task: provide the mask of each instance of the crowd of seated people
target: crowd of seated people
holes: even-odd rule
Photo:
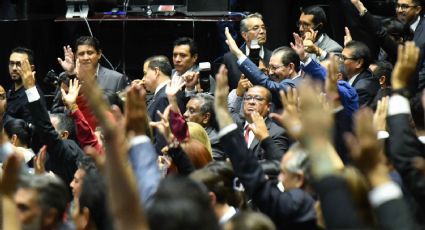
[[[64,46],[64,57],[57,59],[63,70],[52,108],[46,106],[43,93],[36,82],[35,54],[27,47],[16,47],[11,50],[8,66],[13,85],[10,89],[0,88],[0,149],[1,173],[0,188],[2,229],[82,230],[125,229],[212,229],[241,230],[260,229],[425,229],[425,137],[424,116],[425,96],[422,92],[425,50],[425,21],[420,0],[396,0],[396,19],[380,21],[369,12],[360,0],[346,2],[356,13],[351,16],[367,23],[365,27],[381,46],[382,54],[374,60],[367,45],[353,39],[349,28],[345,28],[344,44],[338,44],[323,28],[327,22],[325,11],[319,6],[309,6],[301,10],[293,42],[272,50],[266,48],[267,34],[267,28],[258,12],[241,20],[240,35],[246,43],[239,46],[226,28],[224,32],[229,50],[215,76],[209,76],[209,83],[204,91],[197,61],[198,49],[194,40],[186,37],[178,38],[170,54],[156,55],[140,61],[143,78],[131,81],[124,75],[100,65],[102,49],[96,37],[84,36],[77,39],[74,47]],[[172,62],[166,57],[172,54]]]

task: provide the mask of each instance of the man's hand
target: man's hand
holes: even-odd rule
[[[215,99],[214,103],[215,113],[220,115],[216,117],[219,124],[220,129],[221,129],[233,123],[234,123],[232,118],[228,110],[227,103],[227,99],[229,92],[227,70],[224,65],[221,65],[220,69],[216,76],[216,80]]]
[[[307,59],[307,55],[304,49],[304,46],[302,38],[297,33],[293,33],[294,40],[295,44],[291,42],[290,44],[292,49],[297,53],[300,58],[301,61],[305,61]]]
[[[249,124],[250,131],[251,130],[254,134],[256,139],[257,139],[260,141],[262,141],[268,137],[269,137],[269,133],[263,117],[257,112],[255,111],[250,114],[252,119],[253,123]]]
[[[321,50],[315,43],[318,32],[319,31],[314,31],[311,27],[304,35],[303,44],[305,52],[312,53],[316,54],[316,55],[320,56]]]
[[[184,84],[187,91],[193,91],[198,83],[199,81],[199,72],[189,72],[180,77],[184,80],[185,84]]]
[[[235,55],[238,59],[246,55],[240,50],[235,41],[231,35],[229,31],[228,27],[225,28],[226,43],[228,46],[231,53]]]
[[[67,109],[72,109],[72,107],[76,105],[76,101],[80,91],[81,85],[79,85],[79,83],[78,79],[73,79],[69,81],[68,94],[62,87],[61,89],[62,99]]]
[[[71,75],[75,74],[74,69],[75,71],[74,54],[71,47],[69,45],[63,47],[64,53],[64,60],[63,60],[60,58],[57,59],[59,63],[65,72],[66,74]]]
[[[127,135],[134,135],[136,136],[141,135],[145,135],[148,128],[148,120],[146,108],[145,98],[146,92],[144,88],[140,85],[136,85],[130,87],[127,92],[126,102],[125,107],[125,124]]]
[[[344,44],[344,46],[346,46],[348,42],[352,41],[353,40],[349,29],[348,28],[348,27],[343,28],[345,29]]]
[[[386,129],[386,121],[388,110],[389,97],[387,96],[378,101],[376,110],[373,117],[373,124],[375,128],[375,130],[380,131],[385,131]]]
[[[157,111],[157,114],[161,117],[161,121],[155,122],[150,122],[149,125],[154,128],[158,129],[158,130],[163,136],[166,139],[167,143],[172,143],[174,138],[173,134],[171,133],[169,119],[168,120],[169,117],[171,106],[170,104],[164,111],[164,113],[162,113],[159,111]]]
[[[329,103],[335,108],[341,105],[339,98],[339,94],[337,86],[338,78],[338,57],[332,54],[331,55],[329,60],[326,64],[327,73],[327,77],[325,81],[325,86],[326,96]]]
[[[253,84],[247,79],[246,79],[244,74],[241,74],[240,81],[239,79],[238,85],[236,89],[236,94],[238,97],[242,97],[247,90],[252,87],[253,87]]]
[[[15,154],[11,154],[13,155],[10,155],[5,164],[5,166],[0,184],[0,194],[10,197],[12,197],[15,192],[19,178],[20,164],[21,166],[19,157]]]
[[[40,175],[45,173],[45,165],[46,157],[47,147],[45,144],[39,151],[39,152],[35,158],[34,159],[34,164],[35,174],[36,174]]]
[[[281,114],[275,113],[271,113],[271,117],[279,122],[282,126],[286,128],[288,132],[293,138],[297,140],[301,136],[302,127],[300,117],[298,110],[298,98],[297,89],[293,88],[288,89],[286,95],[284,91],[280,91],[282,105],[284,109]]]
[[[396,63],[393,70],[391,80],[393,90],[394,89],[402,89],[407,87],[412,76],[416,70],[417,64],[419,57],[420,51],[418,47],[416,47],[415,42],[411,41],[407,41],[404,46],[399,45],[398,50],[397,62]]]
[[[21,62],[21,67],[18,68],[18,72],[22,79],[23,87],[24,85],[25,89],[28,89],[35,86],[35,71],[32,71],[31,66],[29,63],[28,59],[26,59]]]

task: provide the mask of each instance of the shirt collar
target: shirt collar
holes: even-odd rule
[[[324,37],[324,36],[322,33],[320,36],[314,44],[317,45],[323,41]]]
[[[360,73],[359,73],[355,75],[350,79],[349,79],[348,83],[351,85],[349,86],[353,86],[353,84],[355,80]]]
[[[260,49],[259,55],[261,59],[264,59],[264,49],[262,45]],[[246,56],[249,56],[250,48],[249,50],[248,45],[245,45],[245,52]]]
[[[196,67],[196,65],[193,66],[187,70],[187,71],[180,75],[179,75],[177,71],[175,71],[172,77],[172,78],[182,76],[187,73],[190,72],[194,72],[194,71]]]
[[[155,94],[153,95],[156,95],[160,89],[161,90],[165,85],[166,87],[166,84],[171,80],[168,80],[164,82],[160,84],[159,84],[155,91]]]
[[[223,224],[225,223],[232,217],[236,214],[236,209],[232,206],[231,205],[225,214],[224,212],[224,215],[220,218],[219,223],[219,224]]]
[[[420,16],[418,16],[415,22],[410,25],[410,29],[413,31],[415,31],[418,25],[420,20]]]

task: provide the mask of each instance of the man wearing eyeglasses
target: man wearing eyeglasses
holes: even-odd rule
[[[260,59],[258,63],[260,68],[265,69],[268,67],[269,62],[272,52],[268,49],[263,46],[267,40],[267,29],[262,19],[262,15],[258,13],[254,13],[249,15],[240,22],[240,26],[241,36],[246,43],[239,48],[244,52],[244,54],[249,57],[252,56],[251,46],[258,45],[259,51],[258,55]],[[223,57],[223,62],[228,70],[229,84],[230,90],[236,88],[241,75],[240,71],[237,64],[237,59],[231,52],[227,52]]]
[[[332,39],[325,33],[323,31],[324,26],[327,20],[326,15],[324,11],[321,7],[314,5],[301,9],[301,14],[297,23],[300,35],[302,37],[306,52],[308,52],[310,57],[318,61],[322,61],[329,57],[329,53],[341,53],[342,47],[337,42]]]
[[[425,61],[424,57],[425,53],[425,22],[424,17],[422,14],[422,0],[398,0],[396,4],[396,15],[399,20],[409,25],[411,30],[415,33],[413,39],[418,47],[420,48],[420,59],[418,63],[419,77],[419,82],[418,89],[421,90],[425,87]]]
[[[3,119],[3,125],[9,120],[15,118],[22,119],[29,123],[33,122],[32,121],[32,117],[30,112],[27,106],[28,102],[23,85],[22,80],[22,71],[21,66],[24,61],[27,60],[31,66],[31,70],[34,71],[35,69],[34,60],[34,56],[33,51],[27,48],[23,47],[15,47],[12,51],[9,57],[9,65],[8,63],[9,74],[12,80],[13,84],[10,90],[8,91],[7,96],[6,108]],[[37,86],[38,91],[41,96],[41,102],[45,105],[44,97],[41,89]]]

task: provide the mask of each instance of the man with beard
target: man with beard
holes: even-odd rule
[[[7,95],[6,110],[4,114],[3,121],[3,125],[9,120],[15,118],[22,119],[29,123],[33,122],[32,121],[32,117],[30,112],[26,105],[27,105],[28,101],[25,92],[22,81],[22,77],[19,73],[19,69],[21,68],[21,64],[27,59],[31,66],[31,70],[34,71],[35,68],[34,63],[34,56],[33,51],[27,48],[21,47],[17,47],[13,49],[9,58],[8,69],[9,67],[9,73],[13,82],[12,88],[8,91]],[[44,97],[42,92],[40,88],[36,86],[38,91],[41,96],[41,102],[45,105]]]

